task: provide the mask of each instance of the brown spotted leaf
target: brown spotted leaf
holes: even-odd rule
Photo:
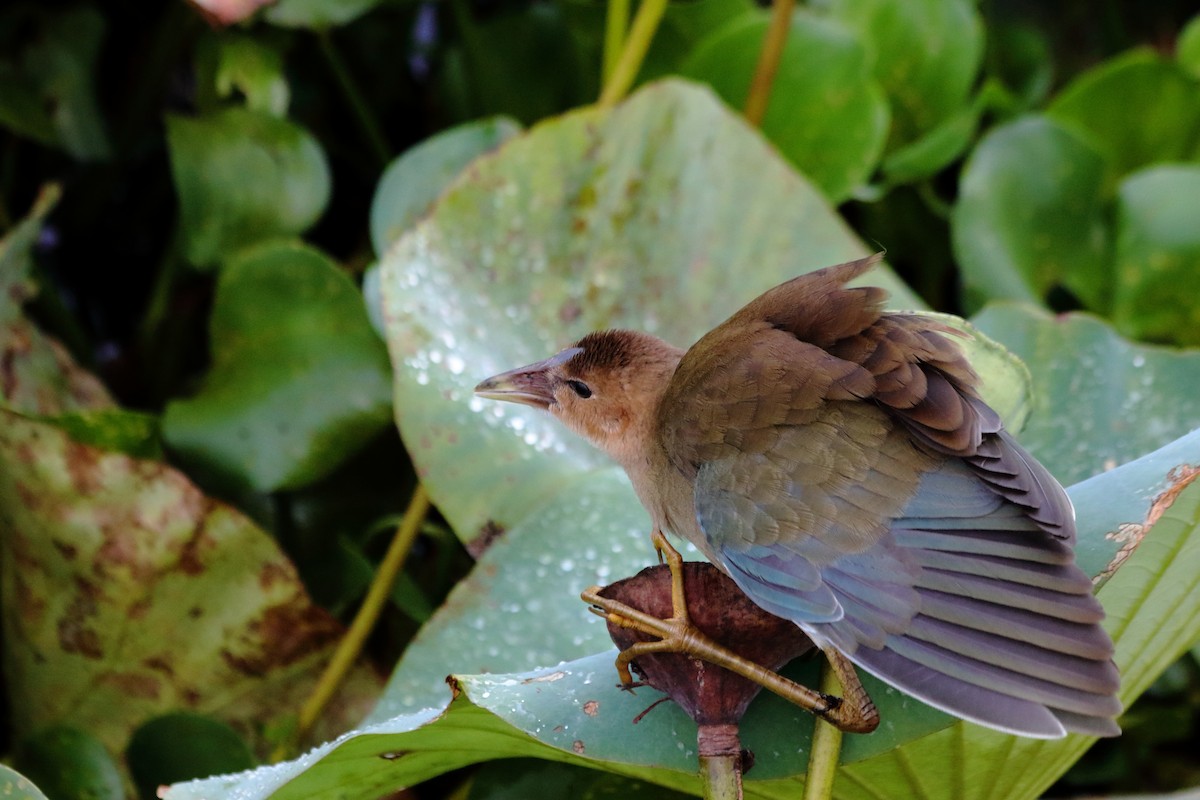
[[[340,624],[310,601],[292,566],[268,535],[235,510],[202,494],[185,476],[168,466],[78,444],[56,426],[0,409],[0,555],[5,647],[3,665],[15,735],[64,721],[89,731],[117,753],[123,748],[133,726],[162,711],[181,708],[218,715],[252,737],[267,723],[293,712],[310,689],[340,631]],[[327,720],[326,736],[358,718],[377,687],[374,678],[360,673]]]

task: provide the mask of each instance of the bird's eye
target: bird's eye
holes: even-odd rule
[[[592,396],[592,390],[584,382],[572,379],[566,381],[567,385],[580,397],[586,399]]]

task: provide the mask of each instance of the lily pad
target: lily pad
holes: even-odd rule
[[[1059,94],[1047,109],[1047,115],[1085,140],[1105,158],[1113,179],[1150,164],[1189,160],[1197,154],[1197,134],[1200,129],[1200,83],[1178,63],[1148,50],[1136,50],[1104,62],[1078,77]]]
[[[883,92],[870,70],[867,51],[853,32],[835,20],[800,11],[794,16],[762,123],[762,131],[791,163],[820,188],[831,202],[841,202],[868,179],[880,159],[888,133],[889,109]],[[679,69],[679,74],[709,83],[732,108],[743,108],[769,23],[765,13],[744,15],[701,40]]]
[[[1108,234],[1105,224],[1105,162],[1099,154],[1077,136],[1045,116],[1031,115],[994,129],[977,145],[965,167],[951,221],[954,251],[960,263],[969,301],[978,307],[986,299],[1012,299],[1039,302],[1054,286],[1065,286],[1097,311],[1108,307],[1110,288],[1106,262]]]
[[[1130,343],[1101,320],[1086,314],[1053,315],[1034,308],[1007,303],[992,305],[972,320],[983,332],[1004,344],[1025,361],[1033,375],[1033,408],[1021,439],[1061,482],[1069,484],[1110,469],[1159,448],[1200,426],[1200,352]]]
[[[199,267],[215,267],[244,246],[298,234],[307,229],[323,212],[330,194],[329,166],[317,140],[299,125],[264,112],[234,107],[195,117],[169,116],[166,124],[172,174],[179,199],[184,252],[191,263]]]
[[[18,772],[5,765],[0,765],[0,789],[6,798],[14,800],[47,800],[46,795],[30,780]]]
[[[198,395],[169,403],[162,422],[165,440],[194,466],[243,486],[265,491],[307,485],[329,473],[389,423],[391,404],[386,351],[371,327],[353,281],[319,250],[296,243],[274,242],[243,252],[221,272],[211,323],[213,364]]]
[[[1200,273],[1200,226],[1197,215],[1200,204],[1200,164],[1174,164],[1154,167],[1131,174],[1121,184],[1117,200],[1113,316],[1114,323],[1126,334],[1134,337],[1193,346],[1200,345],[1200,295],[1179,289],[1193,284]]]

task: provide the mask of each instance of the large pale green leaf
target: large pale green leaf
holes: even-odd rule
[[[196,117],[169,116],[166,122],[168,147],[176,192],[179,197],[184,253],[194,265],[213,268],[244,246],[301,233],[317,219],[325,208],[330,192],[329,168],[319,143],[303,127],[265,112],[233,107]]]
[[[1032,414],[1021,436],[1031,450],[1065,484],[1077,482],[1156,449],[1200,426],[1200,352],[1129,343],[1099,319],[1081,313],[1058,316],[1014,304],[998,304],[989,307],[972,321],[986,334],[1003,343],[1024,360],[1032,372],[1034,389]]]
[[[951,220],[954,252],[960,262],[969,300],[980,306],[985,299],[1011,299],[1039,301],[1055,286],[1064,285],[1094,309],[1106,308],[1110,289],[1105,264],[1108,237],[1104,216],[1104,160],[1090,146],[1049,118],[1034,115],[993,129],[976,147],[966,165]]]
[[[484,376],[546,356],[590,330],[622,326],[651,331],[682,346],[690,343],[753,296],[788,277],[868,253],[812,186],[792,172],[758,135],[702,88],[674,80],[643,90],[612,112],[591,109],[572,113],[511,140],[500,152],[483,158],[438,203],[433,214],[393,248],[383,263],[383,300],[395,373],[398,423],[426,483],[460,536],[469,543],[516,523],[583,473],[607,467],[605,459],[543,414],[471,398],[471,388]],[[896,307],[919,308],[919,300],[885,268],[865,279],[889,289]]]
[[[47,800],[46,796],[29,779],[7,766],[0,764],[0,789],[5,797],[14,800]]]
[[[1118,177],[1149,164],[1187,160],[1195,157],[1200,140],[1200,81],[1188,74],[1180,64],[1148,50],[1136,50],[1104,62],[1078,77],[1059,94],[1047,109],[1049,116],[1090,143],[1106,160],[1111,176]]]
[[[242,485],[265,491],[306,485],[329,473],[388,423],[391,404],[386,351],[369,325],[358,290],[348,276],[319,250],[297,243],[274,242],[245,251],[222,271],[211,321],[213,364],[198,395],[170,403],[162,421],[166,441],[192,464]]]
[[[797,168],[818,186],[832,202],[841,202],[868,179],[877,164],[887,137],[889,113],[884,93],[870,70],[867,52],[856,36],[839,22],[802,11],[794,17],[773,84],[771,98],[762,122],[762,131]],[[709,83],[733,109],[743,108],[768,25],[766,13],[744,15],[701,40],[678,71],[685,76]]]
[[[1130,175],[1121,184],[1117,198],[1114,276],[1113,321],[1120,329],[1132,337],[1200,346],[1200,292],[1181,291],[1181,287],[1193,286],[1200,275],[1200,164],[1155,166]]]
[[[475,158],[495,148],[520,131],[520,125],[507,117],[495,117],[465,124],[443,132],[410,149],[391,163],[380,178],[371,206],[370,223],[372,244],[377,255],[382,255],[390,245],[427,213],[434,202],[451,180]]]

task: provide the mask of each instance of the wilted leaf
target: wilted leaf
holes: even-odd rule
[[[794,17],[762,123],[762,131],[802,173],[820,187],[831,203],[844,200],[871,175],[878,161],[887,137],[889,114],[884,94],[870,71],[864,46],[841,23],[801,11]],[[765,13],[742,16],[702,40],[678,70],[682,75],[709,83],[734,110],[743,108],[768,24]]]
[[[965,167],[951,220],[954,251],[959,260],[969,299],[979,306],[984,299],[1015,299],[1039,302],[1054,285],[1065,285],[1093,309],[1106,309],[1111,288],[1105,262],[1108,235],[1104,223],[1104,160],[1085,143],[1047,117],[1029,116],[991,130],[974,150]]]
[[[167,117],[167,137],[175,188],[179,197],[184,253],[195,266],[214,267],[247,245],[301,233],[319,217],[326,205],[330,191],[330,171],[319,143],[305,130],[292,122],[245,108],[234,107],[192,118],[175,115]]]
[[[276,242],[244,252],[222,270],[211,320],[213,364],[198,395],[169,404],[162,423],[166,441],[196,466],[242,485],[265,491],[306,485],[325,475],[388,424],[391,406],[386,350],[368,323],[358,290],[348,276],[319,251],[306,245]]]
[[[0,409],[0,553],[6,687],[13,728],[18,736],[51,724],[68,723],[91,732],[115,753],[121,751],[134,724],[174,707],[212,713],[257,736],[262,722],[290,713],[314,681],[341,627],[309,600],[292,567],[268,535],[231,508],[205,497],[181,474],[168,466],[78,444],[56,427]],[[354,715],[372,681],[360,674],[344,696],[345,703],[327,721],[326,733]]]

